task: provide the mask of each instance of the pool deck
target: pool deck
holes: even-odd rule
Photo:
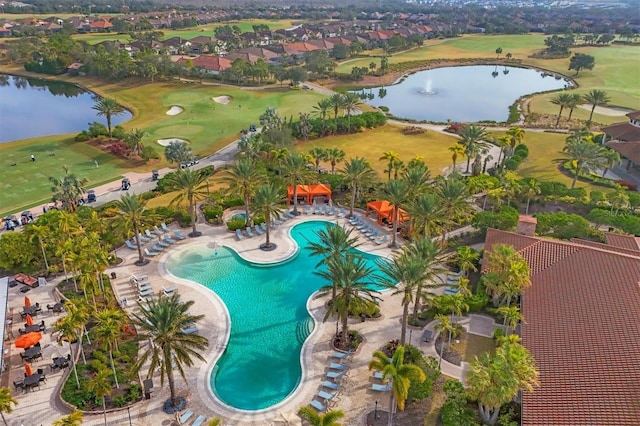
[[[302,353],[303,369],[301,384],[289,398],[274,407],[256,412],[243,411],[225,405],[214,396],[209,384],[209,380],[214,364],[224,351],[230,330],[228,311],[218,296],[200,284],[177,278],[166,271],[165,259],[177,250],[204,245],[211,247],[224,246],[234,249],[242,258],[254,263],[273,263],[289,258],[298,250],[289,233],[291,228],[301,222],[317,220],[330,221],[339,225],[351,226],[342,218],[302,213],[299,217],[286,221],[271,232],[271,240],[278,245],[275,250],[267,252],[260,250],[258,246],[266,240],[264,235],[238,241],[235,234],[228,231],[225,226],[213,226],[200,223],[197,228],[203,235],[198,238],[188,238],[165,250],[162,255],[150,258],[151,262],[143,267],[136,266],[137,252],[126,247],[118,249],[117,254],[126,261],[106,272],[116,272],[117,278],[112,282],[118,300],[127,299],[126,310],[137,310],[135,289],[130,282],[132,275],[146,275],[156,293],[162,291],[162,287],[177,286],[182,300],[193,300],[194,304],[190,310],[192,314],[206,316],[198,325],[199,333],[209,339],[209,348],[203,355],[207,362],[196,362],[192,368],[185,368],[187,383],[176,376],[176,387],[179,394],[187,399],[189,408],[197,415],[203,415],[209,419],[220,417],[224,426],[268,425],[279,426],[282,413],[296,412],[302,406],[309,404],[319,392],[330,362],[334,362],[330,342],[335,330],[335,320],[321,322],[326,310],[326,299],[309,298],[307,308],[316,321],[316,327],[305,343]],[[374,380],[367,367],[373,353],[390,340],[400,338],[401,295],[391,296],[388,291],[381,296],[381,319],[364,321],[350,319],[349,327],[363,335],[365,339],[359,350],[352,358],[338,395],[329,406],[345,411],[344,425],[365,424],[366,414],[372,410],[377,399],[379,409],[386,410],[390,394],[371,391]],[[133,426],[169,425],[175,417],[165,414],[160,407],[169,395],[167,383],[161,389],[159,374],[153,376],[154,387],[150,399],[135,404],[130,411]],[[53,395],[58,386],[54,385],[37,392],[43,405],[49,405],[50,423],[67,411],[62,407],[58,407]],[[14,413],[7,415],[11,425],[25,421],[28,408],[29,394],[19,397],[20,404]],[[393,253],[385,244],[377,245],[362,236],[360,250],[386,257]],[[109,424],[129,424],[127,409],[107,414]],[[433,345],[421,342],[421,330],[414,330],[413,343],[429,355],[434,354]],[[85,415],[83,425],[103,425],[104,421],[101,413]],[[460,378],[463,372],[461,368],[443,362],[443,373]],[[61,355],[68,351],[67,347],[58,349]],[[191,229],[179,229],[185,236]],[[146,370],[143,366],[140,375],[145,376]]]

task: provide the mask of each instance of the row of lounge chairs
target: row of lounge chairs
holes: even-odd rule
[[[267,228],[266,223],[262,222],[264,223],[254,225],[253,227],[245,227],[246,237],[251,238],[262,235],[266,232]],[[287,211],[284,213],[280,212],[277,219],[273,218],[270,225],[272,229],[288,220],[296,217],[291,211]],[[236,235],[238,240],[242,240],[246,238],[241,229],[236,229]]]
[[[375,391],[381,392],[385,392],[391,390],[392,386],[392,384],[389,380],[389,382],[381,384],[377,383],[373,383],[371,389]],[[384,374],[381,372],[377,371],[375,372],[374,373],[374,379],[383,380],[384,380]]]
[[[329,370],[326,375],[326,379],[322,382],[320,390],[310,404],[312,407],[321,412],[325,412],[330,404],[334,402],[338,396],[340,388],[342,385],[341,380],[347,373],[347,369],[350,363],[348,359],[352,353],[335,351],[331,356],[331,361],[329,365]]]
[[[146,255],[152,257],[158,255],[163,250],[173,244],[177,243],[178,240],[183,240],[187,238],[178,231],[173,231],[173,235],[170,235],[170,230],[164,222],[161,225],[163,229],[158,228],[158,226],[154,226],[154,231],[147,229],[145,231],[146,236],[139,234],[130,240],[125,241],[125,245],[132,250],[137,250],[137,241],[139,240],[142,245],[144,245],[151,242],[149,246],[151,250],[145,247],[144,250]],[[158,241],[150,242],[157,237]]]
[[[186,411],[182,413],[178,419],[179,425],[186,425],[194,415],[194,412],[191,410],[186,410]],[[190,426],[201,426],[205,422],[206,418],[205,416],[201,415],[200,414]]]
[[[323,204],[321,205],[317,205],[313,206],[313,212],[312,210],[312,206],[305,206],[305,213],[308,214],[335,216],[337,212],[337,217],[345,217],[345,208],[341,207],[338,210],[334,205],[328,206]]]
[[[446,282],[444,294],[448,295],[452,295],[456,294],[460,291],[459,286],[460,278],[462,275],[462,271],[456,273],[448,273],[446,277]]]
[[[377,245],[381,245],[387,242],[388,237],[386,234],[382,234],[380,229],[374,227],[364,219],[359,216],[355,215],[351,218],[347,219],[350,224],[355,228],[360,231],[363,235],[373,241]]]

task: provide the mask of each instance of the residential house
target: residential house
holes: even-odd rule
[[[184,66],[190,61],[195,68],[200,68],[206,70],[208,73],[217,75],[226,69],[231,68],[232,61],[226,58],[216,56],[206,55],[202,55],[195,58],[185,58],[183,57],[177,60],[176,63]]]
[[[113,24],[109,21],[105,19],[98,19],[91,21],[89,25],[91,33],[92,32],[108,32],[113,26]]]
[[[627,161],[626,169],[629,170],[633,167],[635,168],[640,166],[640,110],[631,112],[625,115],[630,119],[628,121],[616,123],[608,126],[600,128],[604,132],[603,141],[608,147],[618,152],[623,159]]]
[[[535,218],[522,217],[515,233],[492,229],[488,230],[485,243],[485,258],[496,244],[510,244],[526,259],[530,269],[531,286],[524,290],[521,299],[521,311],[524,317],[521,328],[522,343],[533,355],[539,374],[539,386],[532,392],[522,392],[521,426],[636,426],[640,424],[640,317],[640,238],[624,235],[606,234],[606,244],[577,239],[564,241],[535,237]]]

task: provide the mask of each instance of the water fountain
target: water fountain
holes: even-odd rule
[[[433,95],[438,93],[432,89],[432,81],[431,79],[427,79],[425,86],[425,88],[423,91],[419,91],[423,94],[428,95]]]

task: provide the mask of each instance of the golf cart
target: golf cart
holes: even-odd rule
[[[16,217],[15,215],[11,215],[4,218],[5,222],[4,226],[6,230],[14,230],[20,223]]]
[[[87,203],[95,202],[97,201],[97,197],[94,190],[88,190],[87,195]]]
[[[23,211],[21,215],[21,223],[24,225],[30,223],[32,223],[34,219],[33,216],[30,211],[26,210],[28,211]]]
[[[127,178],[123,178],[121,182],[121,190],[129,190],[131,186],[130,180]]]
[[[152,170],[152,180],[155,181],[159,180],[159,171],[157,170]]]

